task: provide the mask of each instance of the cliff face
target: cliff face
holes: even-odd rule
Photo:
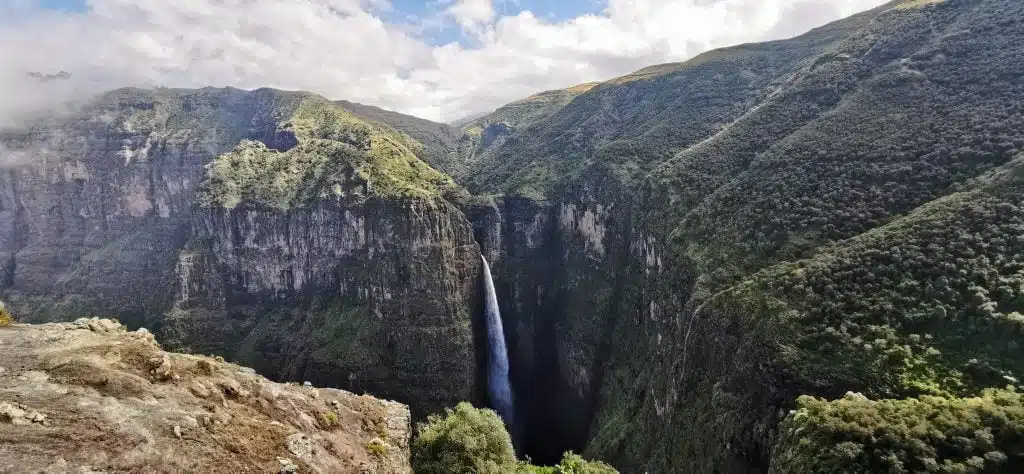
[[[511,360],[511,376],[518,411],[517,447],[539,462],[557,462],[565,449],[579,449],[587,443],[591,421],[600,402],[599,395],[606,359],[612,349],[609,322],[619,313],[623,287],[616,281],[626,258],[628,223],[618,211],[597,202],[593,188],[581,187],[573,193],[579,200],[558,202],[511,196],[466,209],[484,253],[492,261]]]
[[[203,89],[112,92],[69,114],[3,135],[5,150],[19,159],[0,177],[0,228],[3,232],[4,295],[16,314],[27,322],[67,320],[86,314],[114,315],[129,324],[153,327],[177,347],[234,357],[274,377],[384,394],[413,404],[418,415],[476,397],[471,310],[477,299],[479,260],[469,223],[440,194],[458,191],[451,181],[418,159],[424,146],[383,124],[367,122],[314,95],[266,90]]]
[[[0,329],[4,350],[0,355],[0,437],[3,441],[1,469],[12,472],[348,472],[409,473],[410,412],[405,405],[337,390],[274,383],[245,368],[212,357],[163,352],[147,330],[129,332],[114,320],[82,319],[73,323],[8,326]]]
[[[179,300],[164,322],[164,331],[172,344],[201,352],[214,352],[246,361],[261,373],[287,380],[305,380],[409,401],[420,416],[474,397],[475,373],[471,320],[478,289],[479,251],[468,222],[446,201],[372,199],[357,206],[327,201],[308,208],[279,211],[262,208],[202,208],[193,214],[192,239],[180,255],[176,270]]]
[[[183,100],[175,93],[159,98],[155,93],[128,90],[107,94],[71,120],[37,124],[29,130],[7,133],[4,141],[15,160],[0,175],[3,211],[0,216],[5,275],[4,284],[8,298],[28,321],[43,321],[73,318],[84,313],[112,314],[138,325],[145,316],[158,314],[172,302],[173,294],[168,277],[175,263],[175,249],[185,241],[193,189],[202,177],[202,165],[243,133],[238,126],[250,104],[239,104],[239,91],[196,95],[221,104],[221,116],[207,121],[171,124],[185,120],[179,102],[177,114],[167,108],[168,102]]]

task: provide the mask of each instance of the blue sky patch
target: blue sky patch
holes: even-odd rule
[[[443,16],[443,10],[453,3],[453,0],[392,0],[392,11],[379,13],[387,23],[402,24],[419,27],[419,35],[426,41],[435,45],[458,42],[470,47],[472,39],[467,37],[458,25]],[[607,2],[603,0],[495,0],[494,5],[498,16],[513,16],[529,9],[537,17],[546,21],[555,22],[563,21],[586,14],[596,14],[603,11]],[[77,13],[88,11],[86,0],[37,0],[41,9]]]
[[[64,11],[71,12],[83,12],[88,10],[88,6],[86,4],[86,0],[39,0],[39,4],[43,9]]]

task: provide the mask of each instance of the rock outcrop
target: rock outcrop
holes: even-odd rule
[[[232,472],[409,473],[410,412],[405,405],[338,390],[271,382],[247,369],[214,357],[164,352],[147,330],[128,331],[116,321],[94,318],[62,323],[0,327],[0,470],[7,472],[167,472]]]

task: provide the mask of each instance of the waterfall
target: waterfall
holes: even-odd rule
[[[488,344],[488,392],[492,406],[511,430],[514,418],[514,408],[508,373],[509,369],[507,352],[502,322],[496,294],[489,266],[485,258],[481,254],[485,283],[485,308]]]

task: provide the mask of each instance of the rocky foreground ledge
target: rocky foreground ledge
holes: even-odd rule
[[[336,390],[271,382],[250,370],[217,358],[164,352],[146,329],[130,332],[115,321],[95,318],[60,324],[16,325],[0,328],[0,472],[90,473],[111,472],[242,472],[409,473],[410,414],[406,405]]]

